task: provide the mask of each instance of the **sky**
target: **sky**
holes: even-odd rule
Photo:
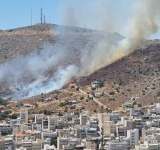
[[[43,8],[43,13],[46,17],[46,22],[49,23],[64,25],[68,25],[84,27],[95,29],[105,30],[101,21],[102,16],[105,17],[110,16],[107,21],[111,20],[106,29],[112,32],[117,32],[125,36],[126,36],[125,28],[130,18],[132,12],[132,8],[136,0],[4,0],[0,0],[0,29],[9,29],[31,25],[31,9],[32,11],[32,24],[40,23],[40,9]],[[67,15],[68,7],[72,7],[74,11],[71,11],[68,15],[71,17],[65,16]],[[150,38],[160,38],[160,31],[156,34]],[[80,17],[83,21],[75,20],[76,17]],[[103,5],[104,1],[107,2]],[[101,5],[97,4],[101,2]],[[74,19],[73,18],[74,15]]]

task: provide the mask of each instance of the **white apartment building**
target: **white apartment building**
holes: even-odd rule
[[[42,139],[51,138],[49,139],[53,138],[57,138],[57,132],[55,131],[56,132],[45,131],[47,132],[42,132],[42,136],[41,139]]]
[[[152,135],[153,136],[149,136],[145,137],[144,144],[149,150],[159,150],[158,143],[155,137]]]
[[[104,148],[108,150],[108,149],[111,150],[128,150],[129,148],[129,143],[128,145],[127,141],[119,141],[119,139],[117,139],[110,142],[107,142]]]
[[[94,137],[98,135],[97,128],[87,128],[86,130],[86,134],[87,136],[91,136],[92,137],[93,136]]]
[[[17,119],[10,119],[10,127],[13,127],[16,123],[17,125]]]
[[[36,114],[34,115],[35,121],[34,120],[35,124],[42,125],[42,121],[44,117],[44,114]]]
[[[9,137],[5,137],[4,140],[3,147],[4,145],[4,150],[14,150],[14,148],[13,139]]]
[[[47,144],[44,145],[44,150],[57,150],[57,148],[53,145],[51,146]]]
[[[86,125],[87,122],[89,118],[89,112],[87,111],[83,111],[80,115],[80,124],[82,125]]]
[[[57,125],[57,116],[56,115],[54,116],[48,116],[48,129],[51,130],[55,130]]]
[[[11,130],[10,124],[0,124],[0,133],[3,133],[1,134],[6,133],[10,130]]]
[[[98,149],[99,145],[98,144],[98,140],[95,138],[87,138],[86,141],[86,149],[89,149],[94,150]]]
[[[141,115],[141,109],[139,108],[130,108],[130,116],[137,116]]]
[[[125,126],[127,130],[129,130],[133,129],[133,127],[134,123],[132,118],[128,117],[121,117],[121,122],[124,126],[124,128]]]
[[[130,140],[130,147],[136,147],[134,146],[139,144],[139,130],[138,129],[134,129],[132,130],[127,130],[127,138],[131,139]]]
[[[160,103],[156,103],[156,107],[153,109],[148,109],[148,113],[149,115],[152,114],[160,114]]]
[[[15,149],[14,146],[13,142],[13,138],[9,137],[0,137],[0,150],[14,150]]]
[[[28,123],[28,110],[26,109],[22,109],[20,112],[20,119],[21,123]]]
[[[42,146],[42,141],[39,139],[35,140],[37,141],[32,141],[32,150],[41,150]]]

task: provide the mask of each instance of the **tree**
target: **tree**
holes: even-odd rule
[[[0,98],[0,105],[3,105],[5,106],[9,103],[7,101]]]
[[[47,115],[51,115],[51,111],[49,110],[44,110],[44,114]]]
[[[61,102],[60,105],[60,107],[64,107],[65,105],[65,103]]]
[[[14,113],[14,115],[13,113],[10,117],[9,115],[10,119],[17,119],[18,115]]]
[[[113,91],[108,93],[110,94],[108,95],[115,95],[115,92]]]
[[[36,103],[34,104],[37,109],[38,105],[38,104]]]
[[[157,97],[160,97],[160,91],[157,92]]]
[[[54,145],[57,149],[57,139],[53,138],[51,140],[51,145]]]
[[[102,125],[101,132],[101,137],[102,135],[101,142],[101,148],[99,149],[104,150],[104,129]]]

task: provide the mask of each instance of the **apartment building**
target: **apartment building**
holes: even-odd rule
[[[139,143],[139,130],[138,129],[134,129],[132,130],[127,130],[127,138],[131,139],[130,140],[130,147],[134,148],[136,144],[137,146]]]
[[[80,124],[82,125],[86,125],[87,122],[89,117],[89,112],[87,111],[83,111],[80,115]]]
[[[7,132],[11,130],[10,124],[0,124],[0,133],[2,134],[4,134],[9,133]]]
[[[19,112],[20,117],[19,115],[21,123],[28,123],[28,110],[27,109],[24,109],[20,110],[20,114]]]

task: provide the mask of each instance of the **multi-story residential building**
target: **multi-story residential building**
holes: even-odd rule
[[[54,116],[48,116],[48,129],[51,130],[55,130],[57,125],[57,116],[56,115]]]
[[[25,138],[25,134],[19,133],[18,132],[15,136],[15,144],[16,148],[20,148],[22,145],[23,139]]]
[[[107,142],[104,148],[108,150],[128,150],[129,148],[130,147],[128,142],[126,141],[128,140],[120,141],[119,138],[115,139],[117,140],[113,140],[109,142]]]
[[[133,128],[142,128],[142,124],[143,122],[141,118],[134,118],[133,121]]]
[[[98,119],[96,118],[91,117],[93,118],[91,118],[90,116],[89,124],[91,128],[98,128]]]
[[[127,135],[127,131],[126,127],[123,127],[125,126],[121,124],[117,124],[116,127],[116,135],[119,136],[126,136]]]
[[[93,137],[98,136],[97,128],[92,128],[88,127],[90,128],[86,128],[86,134],[87,138],[88,136]]]
[[[144,145],[150,150],[158,150],[159,149],[157,140],[156,139],[153,135],[151,136],[146,136],[144,141]]]
[[[99,140],[96,138],[87,138],[86,141],[86,149],[88,149],[95,150],[99,148]]]
[[[43,117],[42,124],[42,129],[45,130],[49,130],[49,122],[48,117]]]
[[[36,139],[36,141],[32,141],[32,150],[40,150],[42,147],[42,141],[40,139]]]
[[[16,123],[17,125],[17,119],[11,119],[10,122],[10,127],[13,127]]]
[[[104,131],[104,135],[115,134],[116,134],[116,126],[113,121],[106,121],[106,122],[103,126]]]
[[[35,139],[41,139],[41,131],[36,130],[32,131],[34,132],[34,135]]]
[[[89,118],[89,112],[87,111],[83,111],[80,115],[80,124],[82,125],[86,125],[87,122]]]
[[[141,115],[141,108],[130,108],[130,116],[137,116]]]
[[[10,124],[0,124],[0,132],[1,134],[5,134],[9,132],[11,129]]]
[[[78,117],[74,117],[76,118],[73,118],[73,123],[76,125],[80,125],[80,119]]]
[[[136,147],[134,146],[139,144],[139,130],[138,129],[135,129],[131,130],[127,130],[127,138],[131,139],[130,140],[130,147],[133,147],[131,148]]]
[[[57,148],[53,145],[51,146],[47,144],[44,145],[44,150],[57,150]]]
[[[44,130],[41,135],[41,139],[51,138],[49,139],[53,138],[57,138],[57,131],[53,132],[49,131],[44,132]]]
[[[148,129],[142,128],[142,136],[143,140],[146,136],[151,136],[155,134],[156,133],[160,133],[160,128],[159,128],[152,127]]]
[[[153,109],[148,109],[148,113],[149,115],[154,114],[160,114],[160,103],[156,103],[156,107]]]
[[[42,124],[43,118],[46,116],[43,114],[36,114],[34,115],[35,121],[34,120],[35,124],[43,125]]]
[[[28,123],[28,110],[27,109],[23,109],[21,110],[20,111],[20,119],[21,123]]]
[[[80,138],[85,138],[86,137],[86,133],[85,128],[78,128],[77,131],[77,137]]]

